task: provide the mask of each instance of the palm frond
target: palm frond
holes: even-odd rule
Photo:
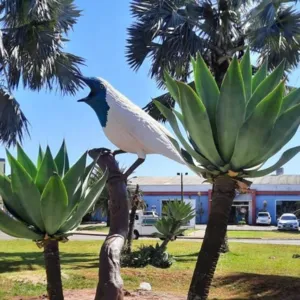
[[[76,77],[80,72],[79,67],[85,61],[81,58],[71,54],[63,52],[64,43],[68,41],[63,37],[74,25],[80,15],[80,11],[76,9],[73,0],[49,1],[31,1],[27,2],[14,0],[15,1],[5,1],[3,37],[3,43],[7,53],[7,59],[6,63],[8,78],[8,85],[10,89],[17,88],[22,77],[24,87],[28,87],[33,90],[39,90],[44,87],[52,89],[54,82],[58,81],[58,86],[64,95],[66,93],[74,94],[81,86],[80,82]]]
[[[0,88],[0,141],[8,146],[15,145],[18,141],[22,141],[25,133],[29,135],[28,126],[28,121],[23,113],[20,108],[19,104],[14,97],[2,88]]]

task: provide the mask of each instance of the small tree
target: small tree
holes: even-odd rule
[[[0,230],[14,237],[30,239],[36,242],[38,246],[44,248],[44,255],[47,279],[47,288],[49,300],[62,300],[63,296],[58,241],[67,241],[67,236],[80,225],[82,218],[94,203],[105,184],[107,177],[105,173],[93,186],[88,186],[89,178],[93,169],[94,163],[86,168],[87,152],[70,168],[66,147],[64,143],[54,160],[48,146],[44,155],[40,148],[37,165],[36,167],[18,144],[17,151],[17,160],[7,151],[8,160],[11,166],[11,179],[4,175],[0,175],[0,193],[3,198],[4,204],[11,216],[0,210]]]
[[[131,209],[129,217],[129,226],[126,244],[125,245],[125,250],[127,253],[131,253],[133,234],[135,219],[135,215],[137,210],[140,209],[144,209],[146,205],[142,197],[142,191],[139,189],[139,185],[136,185],[136,187],[134,190],[131,186],[127,186],[128,197],[131,204]]]
[[[155,226],[158,231],[155,235],[160,238],[164,240],[160,247],[161,251],[165,251],[169,242],[176,239],[177,236],[182,234],[186,229],[182,228],[181,227],[191,220],[191,219],[195,217],[195,213],[190,204],[187,204],[181,201],[171,201],[173,202],[168,202],[164,209],[163,213],[166,215],[160,219],[156,222]]]

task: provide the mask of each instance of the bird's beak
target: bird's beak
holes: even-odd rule
[[[86,98],[82,98],[82,99],[77,100],[77,102],[86,102]]]

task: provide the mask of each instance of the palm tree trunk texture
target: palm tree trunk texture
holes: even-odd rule
[[[123,289],[123,281],[120,274],[120,254],[127,236],[128,230],[128,206],[126,185],[123,175],[119,169],[118,164],[113,155],[109,152],[99,149],[94,149],[88,153],[94,159],[98,157],[97,153],[102,153],[97,162],[100,167],[103,171],[108,169],[109,173],[108,184],[107,182],[110,202],[110,231],[104,243],[101,248],[99,260],[99,280],[96,293],[95,300],[124,300]]]
[[[64,298],[63,293],[63,289],[61,277],[61,272],[59,252],[59,242],[56,240],[46,240],[44,246],[44,256],[46,272],[47,282],[47,291],[49,300],[63,300]]]
[[[226,231],[225,238],[224,238],[220,251],[222,253],[228,253],[230,250],[228,240],[227,229]]]
[[[235,196],[236,182],[229,177],[225,176],[221,176],[217,178],[216,177],[212,194],[212,202],[211,211],[201,249],[199,253],[188,295],[188,300],[206,300],[209,294],[209,290],[220,254],[220,250],[226,234],[227,225],[233,200]]]
[[[132,205],[130,214],[129,219],[129,227],[127,240],[126,251],[127,253],[131,253],[132,249],[133,231],[134,230],[135,216],[138,206],[138,202],[136,198],[137,196],[138,198],[139,186],[138,184],[136,187],[135,193],[132,198]]]

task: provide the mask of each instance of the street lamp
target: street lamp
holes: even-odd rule
[[[187,171],[186,173],[177,173],[178,176],[181,176],[181,201],[183,201],[183,175],[188,175]]]

